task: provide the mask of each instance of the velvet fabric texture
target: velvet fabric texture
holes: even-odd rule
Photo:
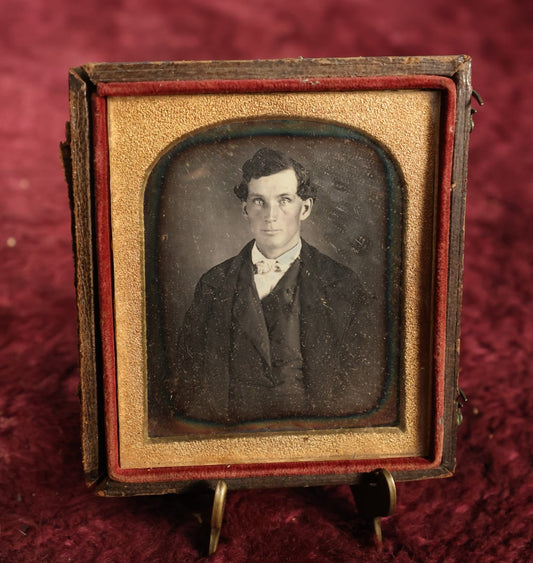
[[[465,263],[461,385],[469,398],[458,435],[457,473],[452,479],[398,484],[398,511],[383,521],[384,542],[382,554],[375,549],[364,521],[356,515],[348,487],[231,491],[219,548],[210,561],[224,562],[263,561],[530,561],[533,557],[532,421],[533,383],[531,372],[533,329],[532,292],[533,251],[532,52],[533,4],[519,0],[416,0],[371,2],[367,0],[197,0],[180,2],[129,0],[5,0],[2,4],[0,43],[0,143],[2,155],[0,190],[0,561],[188,562],[205,560],[210,502],[208,495],[101,499],[85,488],[81,466],[75,301],[68,201],[58,150],[68,115],[67,68],[92,61],[226,59],[337,56],[469,54],[473,57],[473,84],[487,103],[478,114],[471,141]]]

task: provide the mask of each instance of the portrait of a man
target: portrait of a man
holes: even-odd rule
[[[389,422],[395,418],[396,400],[390,401],[391,383],[387,380],[391,345],[387,347],[385,299],[387,288],[376,290],[353,268],[317,248],[320,238],[316,227],[311,228],[312,243],[301,232],[328,196],[310,169],[291,154],[290,145],[264,142],[240,162],[225,208],[239,208],[240,221],[218,234],[222,241],[226,231],[231,242],[233,229],[245,238],[238,251],[219,260],[196,278],[193,292],[185,305],[181,323],[175,321],[177,308],[171,305],[176,292],[167,291],[171,297],[163,299],[158,291],[157,315],[152,315],[153,334],[159,329],[163,345],[147,381],[153,388],[152,412],[167,420],[162,427],[171,428],[173,420],[181,420],[229,429],[269,421],[314,421],[341,419],[364,426],[364,417],[378,410],[388,396],[390,405],[386,409]],[[157,282],[165,287],[174,284],[180,268],[173,266],[176,275],[169,273],[168,260],[162,249],[159,254]],[[160,210],[159,241],[167,242],[170,219]],[[183,163],[179,178],[191,173],[192,160]],[[376,270],[385,285],[386,264]],[[212,236],[213,253],[217,253],[217,233]],[[206,166],[199,164],[195,174],[199,177]],[[170,430],[159,430],[160,435],[173,434]],[[327,219],[321,218],[327,237]],[[179,204],[167,203],[167,209],[173,209]],[[148,354],[155,349],[148,341]],[[155,294],[149,283],[148,296]],[[374,228],[386,232],[386,225]],[[368,261],[367,269],[377,268]],[[338,208],[331,217],[336,221]]]

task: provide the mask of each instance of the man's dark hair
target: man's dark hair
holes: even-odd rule
[[[297,180],[297,194],[302,200],[310,199],[316,199],[316,187],[310,181],[309,173],[301,164],[294,160],[275,150],[268,148],[262,148],[257,151],[252,158],[246,161],[242,168],[243,175],[242,180],[239,185],[235,186],[234,191],[241,201],[246,201],[248,194],[248,187],[251,180],[274,174],[289,169],[294,170]]]

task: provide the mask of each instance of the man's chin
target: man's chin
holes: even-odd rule
[[[263,240],[256,239],[256,243],[258,248],[262,253],[266,257],[274,260],[292,248],[293,245],[287,244],[275,244],[273,237],[266,240],[262,239]]]

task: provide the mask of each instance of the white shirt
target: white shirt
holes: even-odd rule
[[[271,293],[271,292],[295,260],[299,257],[302,245],[301,239],[294,247],[286,252],[276,259],[269,259],[265,257],[257,247],[255,242],[251,252],[252,263],[256,266],[255,270],[259,272],[265,271],[265,273],[254,273],[254,279],[255,285],[260,299],[262,299]]]

